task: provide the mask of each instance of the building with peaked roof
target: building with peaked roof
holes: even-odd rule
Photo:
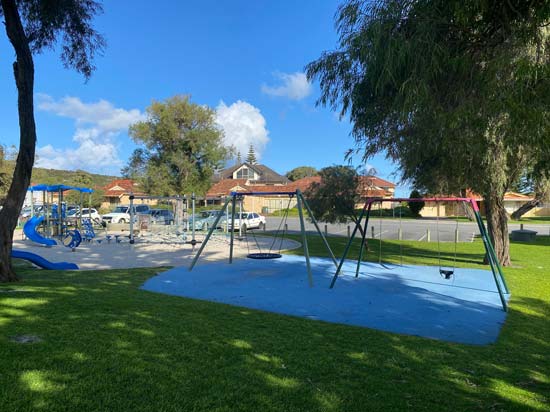
[[[290,182],[286,176],[279,174],[267,166],[260,164],[252,164],[245,162],[233,166],[219,171],[214,177],[213,181],[216,182],[226,179],[243,179],[247,180],[248,184],[253,185],[261,184],[268,185],[284,185]]]
[[[299,189],[304,192],[314,183],[318,183],[322,180],[320,176],[305,177],[295,181],[291,181],[264,165],[252,165],[245,162],[219,172],[217,178],[206,194],[205,204],[221,204],[221,199],[233,192],[240,192],[271,193],[264,196],[245,197],[243,207],[248,211],[267,213],[286,208],[288,204],[283,193],[288,192],[293,192]],[[358,190],[362,200],[371,197],[392,197],[395,190],[395,184],[374,176],[361,176]],[[291,200],[290,207],[296,207],[296,200]],[[279,192],[283,195],[278,195],[273,192]]]
[[[101,205],[101,209],[112,209],[118,205],[130,203],[130,195],[132,194],[141,196],[146,194],[140,190],[138,183],[130,179],[117,179],[112,181],[102,188],[104,191],[104,201]],[[136,199],[136,203],[140,203],[142,202]]]
[[[425,206],[420,212],[423,217],[443,217],[466,216],[466,210],[461,204],[453,202],[426,202]],[[506,212],[510,215],[524,204],[534,199],[533,195],[528,195],[510,191],[505,193],[503,202]],[[525,217],[534,216],[546,216],[550,215],[550,205],[542,205],[532,209],[524,215]],[[485,201],[482,196],[467,189],[466,197],[474,199],[477,203],[481,214],[485,216]],[[436,197],[452,197],[452,195],[439,195]]]

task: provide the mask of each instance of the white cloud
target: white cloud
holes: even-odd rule
[[[128,110],[117,108],[111,103],[103,99],[95,103],[83,103],[78,97],[64,97],[56,102],[51,96],[44,94],[37,94],[38,102],[38,109],[45,111],[52,112],[60,116],[75,119],[77,126],[89,124],[95,125],[99,130],[106,131],[119,131],[127,128],[129,124],[144,119],[144,115],[137,109]]]
[[[252,144],[256,153],[256,156],[259,160],[269,140],[268,136],[269,132],[266,128],[266,121],[259,109],[244,101],[240,100],[228,106],[222,100],[216,108],[216,122],[224,130],[224,144],[233,146],[240,152],[242,157],[245,158],[251,144]]]
[[[91,171],[109,173],[118,173],[123,162],[119,157],[118,150],[115,140],[121,132],[126,130],[130,124],[145,119],[144,115],[137,109],[128,110],[117,108],[111,103],[105,100],[94,103],[85,103],[76,97],[67,97],[57,100],[48,95],[38,93],[37,98],[38,102],[37,106],[40,110],[53,113],[59,116],[75,119],[76,130],[71,140],[79,145],[75,148],[56,148],[50,145],[37,148],[38,159],[36,163],[38,167],[61,169],[83,169]]]
[[[292,100],[301,100],[311,94],[312,88],[311,84],[309,83],[305,74],[300,72],[290,74],[284,73],[276,73],[273,75],[280,80],[282,84],[278,86],[268,86],[264,84],[260,87],[262,92],[269,95],[288,98]]]

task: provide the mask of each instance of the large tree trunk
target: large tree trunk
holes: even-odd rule
[[[525,214],[534,208],[542,204],[550,198],[550,178],[544,176],[540,176],[537,180],[535,187],[535,196],[533,200],[529,201],[524,204],[518,209],[512,213],[511,218],[515,220],[519,220]]]
[[[488,193],[485,196],[487,227],[490,238],[495,250],[496,256],[502,266],[509,266],[511,263],[509,246],[508,221],[508,217],[504,205],[503,194],[502,196],[495,193]]]
[[[35,154],[36,135],[33,100],[34,78],[34,68],[32,54],[24,30],[15,0],[1,0],[7,35],[16,53],[16,60],[13,66],[15,79],[18,92],[18,106],[20,137],[19,151],[11,184],[3,208],[0,212],[0,282],[16,281],[17,277],[11,264],[11,254],[13,239],[13,234],[16,227],[19,214],[24,201],[27,189],[30,183]]]
[[[520,220],[523,215],[527,213],[534,208],[538,206],[542,203],[541,199],[539,199],[535,198],[535,199],[529,201],[525,203],[519,208],[511,214],[511,218],[514,220]]]

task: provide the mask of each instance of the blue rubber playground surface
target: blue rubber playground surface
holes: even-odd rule
[[[213,263],[200,262],[190,273],[187,267],[174,268],[150,279],[143,286],[144,290],[222,303],[316,320],[371,328],[379,330],[461,343],[481,345],[488,344],[496,341],[502,325],[506,319],[491,272],[486,270],[456,268],[454,279],[446,280],[439,276],[439,267],[386,265],[366,262],[362,264],[359,278],[354,278],[356,261],[345,262],[343,272],[333,289],[328,288],[336,268],[330,259],[311,258],[314,287],[308,286],[304,257],[283,255],[281,259],[264,260],[238,259],[231,265],[225,262]]]

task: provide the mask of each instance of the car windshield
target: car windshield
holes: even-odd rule
[[[127,213],[128,209],[129,209],[128,207],[118,206],[118,208],[117,206],[113,212],[114,213]]]
[[[237,219],[246,219],[248,215],[248,213],[241,213],[240,216],[237,212],[237,214],[235,214],[234,218]]]
[[[78,210],[77,209],[73,209],[71,210],[66,214],[69,216],[73,216],[77,214],[78,212]]]

